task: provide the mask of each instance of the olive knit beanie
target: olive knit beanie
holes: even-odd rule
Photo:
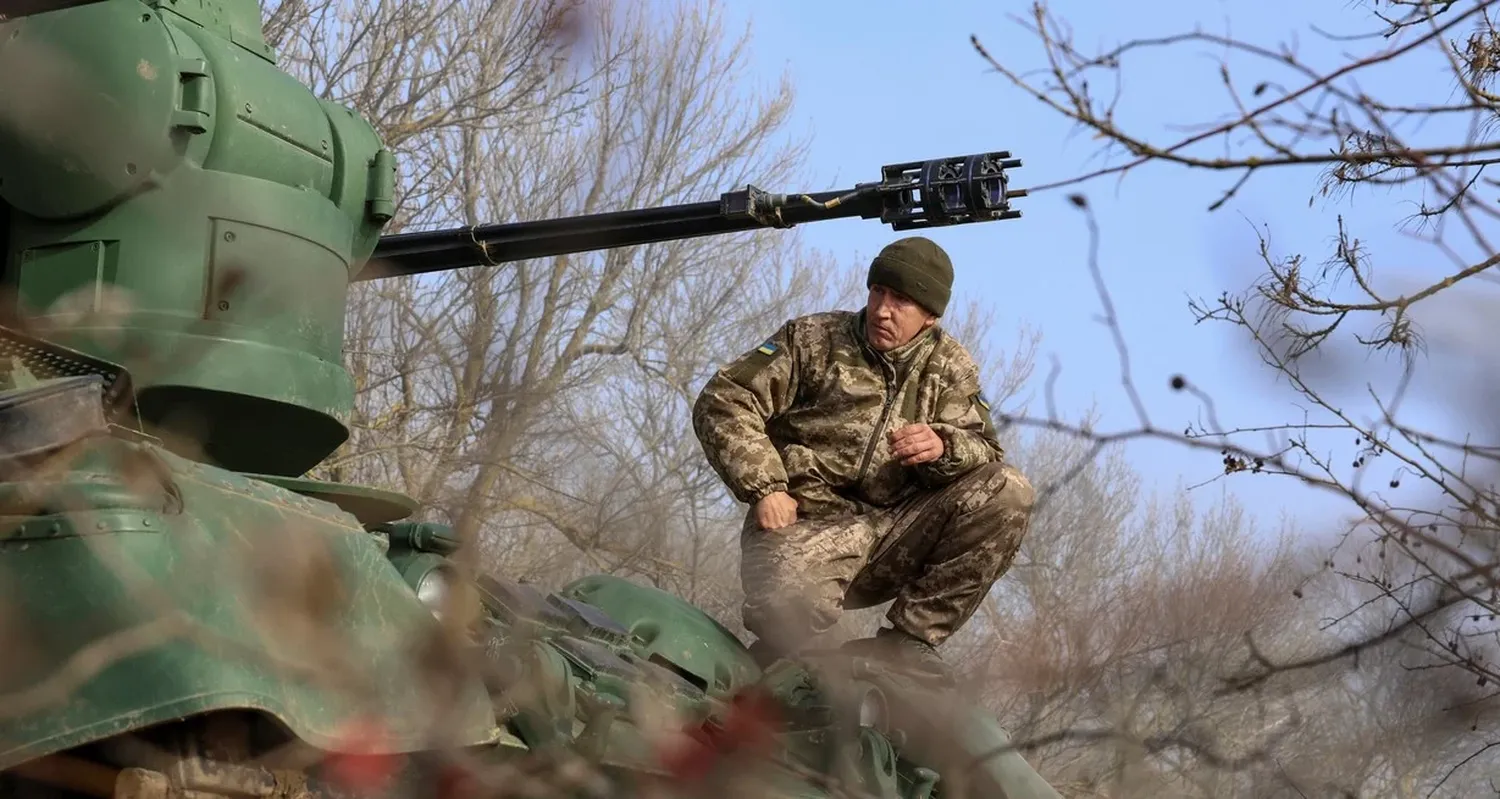
[[[936,316],[942,316],[949,301],[954,274],[950,258],[940,246],[926,237],[914,236],[897,240],[886,246],[871,263],[867,280],[867,288],[879,284],[904,294]]]

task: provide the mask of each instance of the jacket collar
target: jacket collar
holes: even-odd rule
[[[883,353],[877,350],[871,345],[866,336],[866,309],[861,309],[851,319],[852,333],[864,351],[878,360],[882,360],[893,366],[904,369],[919,355],[927,349],[927,345],[936,340],[939,335],[940,325],[936,324],[916,336],[910,341],[892,350]]]

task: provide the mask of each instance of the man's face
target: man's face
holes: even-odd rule
[[[884,352],[897,348],[909,342],[936,322],[936,317],[905,295],[877,283],[869,288],[866,312],[866,337],[874,349]]]

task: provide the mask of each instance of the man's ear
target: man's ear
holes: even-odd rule
[[[926,318],[921,329],[924,331],[929,329],[939,321],[939,317],[933,316],[929,314]]]

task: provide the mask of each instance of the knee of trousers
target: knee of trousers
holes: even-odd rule
[[[1015,518],[1022,523],[1029,522],[1036,500],[1036,491],[1028,478],[1013,465],[1002,462],[992,462],[979,467],[972,476],[976,485],[975,490],[965,497],[968,511],[988,514],[997,513]]]
[[[784,590],[747,596],[742,606],[742,622],[745,628],[761,638],[785,638],[794,639],[824,633],[836,624],[841,614],[840,604],[842,597],[830,586],[811,586],[800,590]]]

